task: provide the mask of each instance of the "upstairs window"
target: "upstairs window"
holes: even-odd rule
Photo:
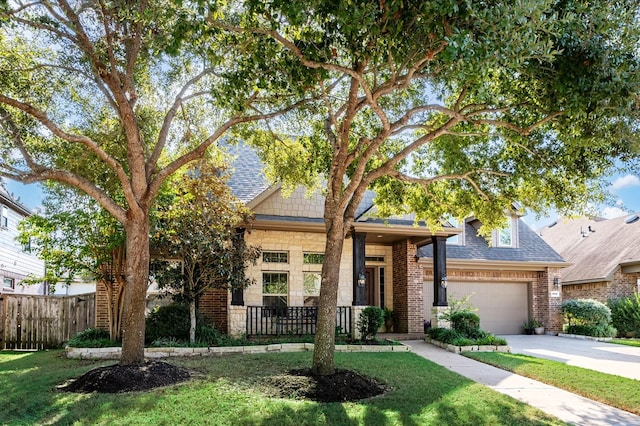
[[[497,232],[497,247],[515,247],[515,235],[513,223],[513,219],[509,218],[506,226],[498,231]]]
[[[267,252],[263,252],[262,259],[264,263],[288,263],[289,259],[288,257],[289,253],[286,251],[269,251]]]
[[[5,228],[9,227],[8,226],[8,220],[9,212],[8,207],[3,205],[1,209],[0,227]]]
[[[460,222],[457,218],[450,217],[446,219],[452,227],[457,228],[462,228],[463,230],[460,234],[448,237],[446,243],[452,245],[461,245],[464,243],[464,221]]]

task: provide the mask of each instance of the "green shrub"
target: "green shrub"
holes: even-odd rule
[[[604,304],[596,300],[590,299],[577,299],[565,301],[562,305],[562,310],[565,316],[566,323],[565,331],[572,334],[577,334],[598,337],[612,337],[616,335],[615,329],[610,325],[611,317],[611,310]]]
[[[120,346],[120,342],[110,340],[110,336],[108,331],[96,328],[88,328],[76,334],[73,338],[68,341],[68,346],[81,348],[86,347],[109,347]]]
[[[158,307],[151,312],[146,320],[145,340],[148,344],[164,338],[171,338],[180,341],[188,342],[190,326],[189,306],[184,304],[174,303],[167,305]],[[197,311],[196,322],[197,326],[196,331],[196,340],[203,344],[215,345],[219,340],[219,333],[212,326],[208,325],[205,317]]]
[[[636,293],[633,297],[626,297],[613,300],[609,300],[607,304],[611,311],[611,323],[618,331],[618,335],[624,337],[629,334],[632,336],[640,336],[640,294]]]
[[[473,312],[467,311],[459,311],[451,314],[450,319],[451,327],[465,335],[476,330],[480,329],[480,317]]]
[[[445,328],[432,328],[427,331],[427,334],[433,339],[445,343],[451,344],[458,339],[462,339],[467,338],[456,330]]]
[[[374,306],[367,306],[362,312],[356,324],[356,326],[364,340],[375,338],[379,328],[384,324],[384,314],[381,308]]]

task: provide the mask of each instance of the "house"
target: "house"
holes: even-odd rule
[[[561,218],[539,231],[540,236],[561,255],[570,265],[562,270],[562,292],[564,300],[584,298],[596,299],[604,303],[609,299],[631,296],[640,290],[640,221],[640,214],[610,219],[581,217],[574,219]]]
[[[29,210],[17,201],[7,190],[0,180],[0,277],[1,281],[0,293],[17,294],[47,294],[47,287],[44,283],[31,285],[20,285],[21,281],[31,275],[44,276],[45,270],[44,262],[32,253],[30,244],[22,245],[15,239],[18,235],[18,223],[31,214]]]
[[[553,282],[567,263],[514,213],[509,216],[509,227],[495,232],[492,244],[477,235],[478,221],[472,218],[459,224],[449,223],[435,232],[423,226],[416,226],[411,216],[382,220],[374,218],[373,193],[369,193],[357,211],[352,233],[345,241],[340,273],[338,325],[345,328],[348,322],[343,317],[350,315],[352,320],[364,306],[371,305],[392,309],[396,317],[395,331],[403,333],[422,332],[426,321],[435,321],[436,312],[447,308],[447,294],[460,298],[470,294],[470,303],[477,307],[483,329],[502,334],[521,334],[523,322],[533,318],[545,324],[548,332],[561,331],[561,289]],[[262,164],[254,152],[246,146],[240,145],[234,148],[239,159],[229,183],[235,194],[255,212],[255,218],[246,226],[245,237],[248,243],[262,247],[262,255],[255,266],[248,266],[247,274],[257,283],[241,292],[211,291],[200,300],[199,309],[212,319],[218,328],[233,334],[251,334],[290,331],[289,324],[280,318],[290,315],[297,317],[304,315],[304,308],[317,305],[325,239],[322,197],[318,194],[308,197],[302,188],[296,189],[291,196],[285,198],[279,185],[270,185],[262,176]]]

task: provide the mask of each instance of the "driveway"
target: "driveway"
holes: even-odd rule
[[[640,380],[640,347],[635,347],[585,340],[546,335],[509,335],[505,337],[513,352],[540,358],[544,358],[565,363],[569,365],[581,367],[602,372]]]

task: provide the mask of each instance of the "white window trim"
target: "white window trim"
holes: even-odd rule
[[[0,219],[0,228],[5,229],[9,228],[8,227],[9,219],[9,210],[7,206],[2,204],[1,208]]]
[[[509,248],[515,248],[519,245],[517,244],[518,238],[518,221],[512,217],[508,217],[508,221],[511,232],[511,244],[502,244],[500,240],[500,234],[502,230],[507,228],[504,228],[494,231],[493,234],[494,247]]]

